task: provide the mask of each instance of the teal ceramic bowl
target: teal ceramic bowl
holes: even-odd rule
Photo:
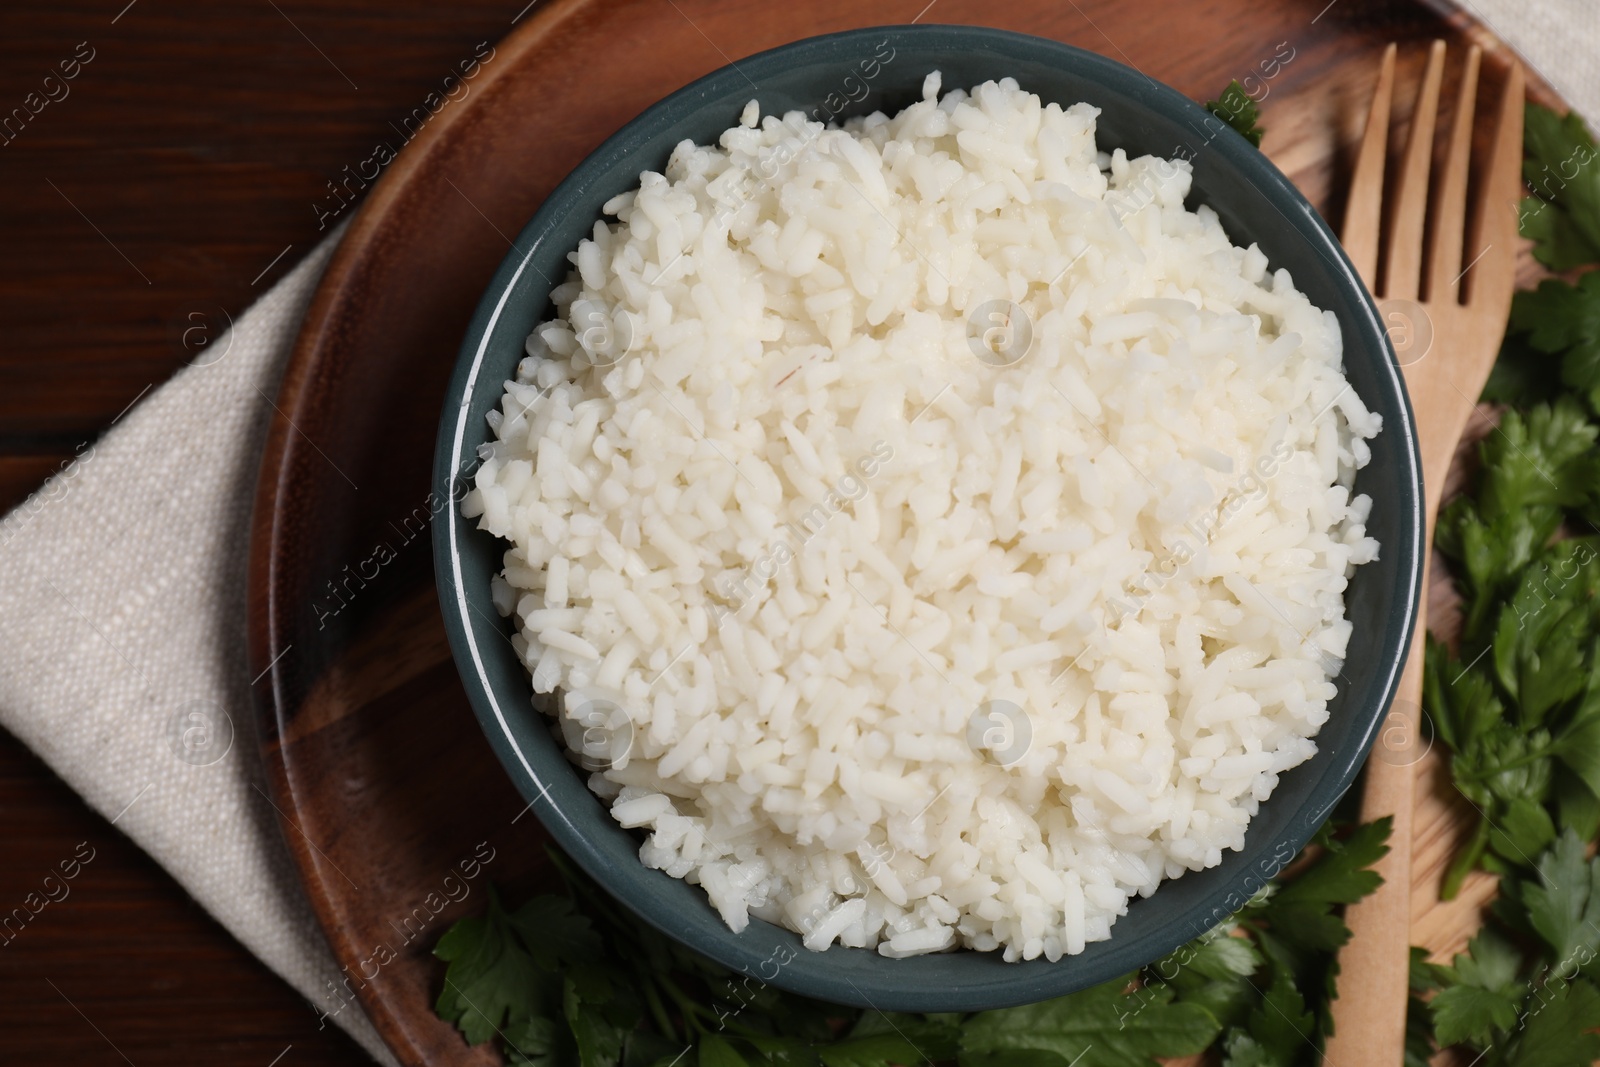
[[[453,653],[471,702],[496,753],[554,839],[604,888],[651,924],[707,957],[778,987],[830,1001],[889,1010],[939,1011],[991,1009],[1060,995],[1130,972],[1192,939],[1239,907],[1309,839],[1357,775],[1397,683],[1419,593],[1422,529],[1419,471],[1410,407],[1377,311],[1320,214],[1260,152],[1180,93],[1110,59],[1047,40],[997,30],[911,25],[847,32],[801,41],[738,61],[666,97],[605,142],[554,191],[524,229],[478,305],[450,385],[437,444],[435,488],[458,501],[480,444],[490,436],[484,415],[496,405],[533,326],[549,314],[550,281],[568,274],[566,256],[590,230],[607,198],[637,185],[641,170],[661,170],[673,146],[684,138],[711,144],[754,95],[764,114],[791,111],[846,116],[899,109],[918,99],[925,74],[940,69],[946,90],[1009,76],[1050,102],[1089,102],[1099,108],[1099,146],[1194,160],[1192,206],[1203,202],[1216,210],[1236,244],[1256,243],[1315,303],[1336,313],[1343,332],[1348,379],[1385,424],[1356,486],[1375,500],[1368,531],[1382,543],[1380,560],[1360,568],[1347,590],[1347,610],[1355,628],[1342,678],[1314,758],[1284,775],[1249,827],[1243,851],[1227,853],[1219,866],[1164,883],[1152,897],[1135,900],[1108,939],[1060,961],[1004,962],[997,953],[961,951],[896,960],[857,948],[807,952],[794,934],[758,920],[736,935],[714,913],[700,889],[641,865],[636,835],[617,826],[552,735],[551,721],[532,708],[529,676],[506,639],[512,628],[490,605],[490,580],[500,566],[503,545],[449,508],[437,515],[434,537],[437,582]]]

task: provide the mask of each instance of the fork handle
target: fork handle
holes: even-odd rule
[[[1345,919],[1352,936],[1339,954],[1338,996],[1330,1005],[1335,1031],[1328,1040],[1324,1056],[1326,1067],[1399,1067],[1403,1063],[1409,984],[1413,804],[1416,760],[1422,751],[1420,732],[1426,625],[1425,602],[1419,613],[1396,696],[1368,758],[1362,804],[1364,822],[1387,816],[1394,818],[1388,852],[1374,867],[1384,882],[1373,894],[1347,907]],[[1422,589],[1427,590],[1427,560],[1425,554]]]

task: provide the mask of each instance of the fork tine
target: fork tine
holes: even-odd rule
[[[1509,304],[1516,267],[1515,247],[1518,230],[1518,210],[1522,187],[1521,165],[1523,149],[1524,101],[1524,73],[1520,63],[1511,61],[1502,93],[1483,191],[1474,205],[1469,247],[1478,258],[1469,267],[1465,291],[1467,303],[1493,300]]]
[[[1442,79],[1445,46],[1443,41],[1435,41],[1430,50],[1421,90],[1412,116],[1410,132],[1392,210],[1390,231],[1383,272],[1383,297],[1414,300],[1419,294],[1423,236],[1440,87]]]
[[[1369,292],[1375,288],[1376,280],[1384,173],[1397,46],[1393,42],[1385,49],[1352,179],[1345,214],[1341,242]]]
[[[1431,255],[1427,276],[1427,299],[1455,303],[1458,295],[1460,276],[1463,270],[1462,251],[1465,234],[1465,204],[1481,49],[1474,44],[1467,55],[1455,109],[1445,163],[1432,213],[1433,227]]]

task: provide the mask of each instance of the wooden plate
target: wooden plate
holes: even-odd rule
[[[1150,0],[1022,0],[1007,5],[961,0],[891,4],[844,0],[778,5],[748,0],[714,4],[675,0],[548,0],[524,15],[511,35],[482,56],[463,96],[441,102],[371,192],[322,281],[287,369],[260,474],[251,548],[250,649],[255,672],[266,672],[260,736],[285,835],[342,972],[329,976],[324,1012],[365,1010],[404,1064],[489,1064],[498,1057],[468,1047],[430,1011],[441,971],[428,952],[450,921],[480,909],[490,880],[520,897],[547,877],[542,835],[479,732],[451,664],[434,592],[428,529],[433,512],[449,503],[429,494],[432,451],[446,380],[471,311],[514,235],[558,181],[602,140],[656,99],[731,60],[802,37],[853,27],[914,20],[984,24],[1056,38],[1118,59],[1203,100],[1237,77],[1263,101],[1267,151],[1313,201],[1327,208],[1339,200],[1383,43],[1402,41],[1401,85],[1415,85],[1428,38],[1483,45],[1487,76],[1497,79],[1510,53],[1459,12],[1416,4],[1344,0],[1205,0],[1177,6]],[[1439,950],[1454,950],[1475,926],[1488,879],[1479,880],[1452,908],[1434,907],[1434,887],[1452,844],[1449,791],[1430,759],[1418,821],[1417,940]],[[1534,80],[1532,98],[1558,105],[1551,90]]]

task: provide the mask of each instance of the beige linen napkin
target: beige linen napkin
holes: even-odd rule
[[[96,443],[0,523],[0,723],[24,740],[95,807],[155,857],[220,923],[384,1064],[394,1062],[365,1018],[328,992],[339,973],[304,899],[265,793],[253,732],[251,679],[245,666],[243,598],[249,511],[270,405],[309,298],[340,234],[334,233],[205,352],[206,365],[188,367],[129,411]],[[1517,48],[1580,112],[1600,117],[1600,12],[1595,0],[1473,0],[1466,6]]]
[[[1555,88],[1574,110],[1588,119],[1591,131],[1600,125],[1600,3],[1595,0],[1457,0],[1462,7],[1522,54],[1528,65]]]
[[[203,352],[205,365],[189,366],[121,417],[103,437],[0,523],[0,722],[29,745],[94,807],[158,860],[221,924],[382,1062],[394,1063],[365,1016],[328,993],[328,982],[341,976],[308,908],[267,797],[254,737],[251,683],[245,656],[244,591],[249,519],[256,472],[281,372],[307,304],[339,236],[336,232]]]

